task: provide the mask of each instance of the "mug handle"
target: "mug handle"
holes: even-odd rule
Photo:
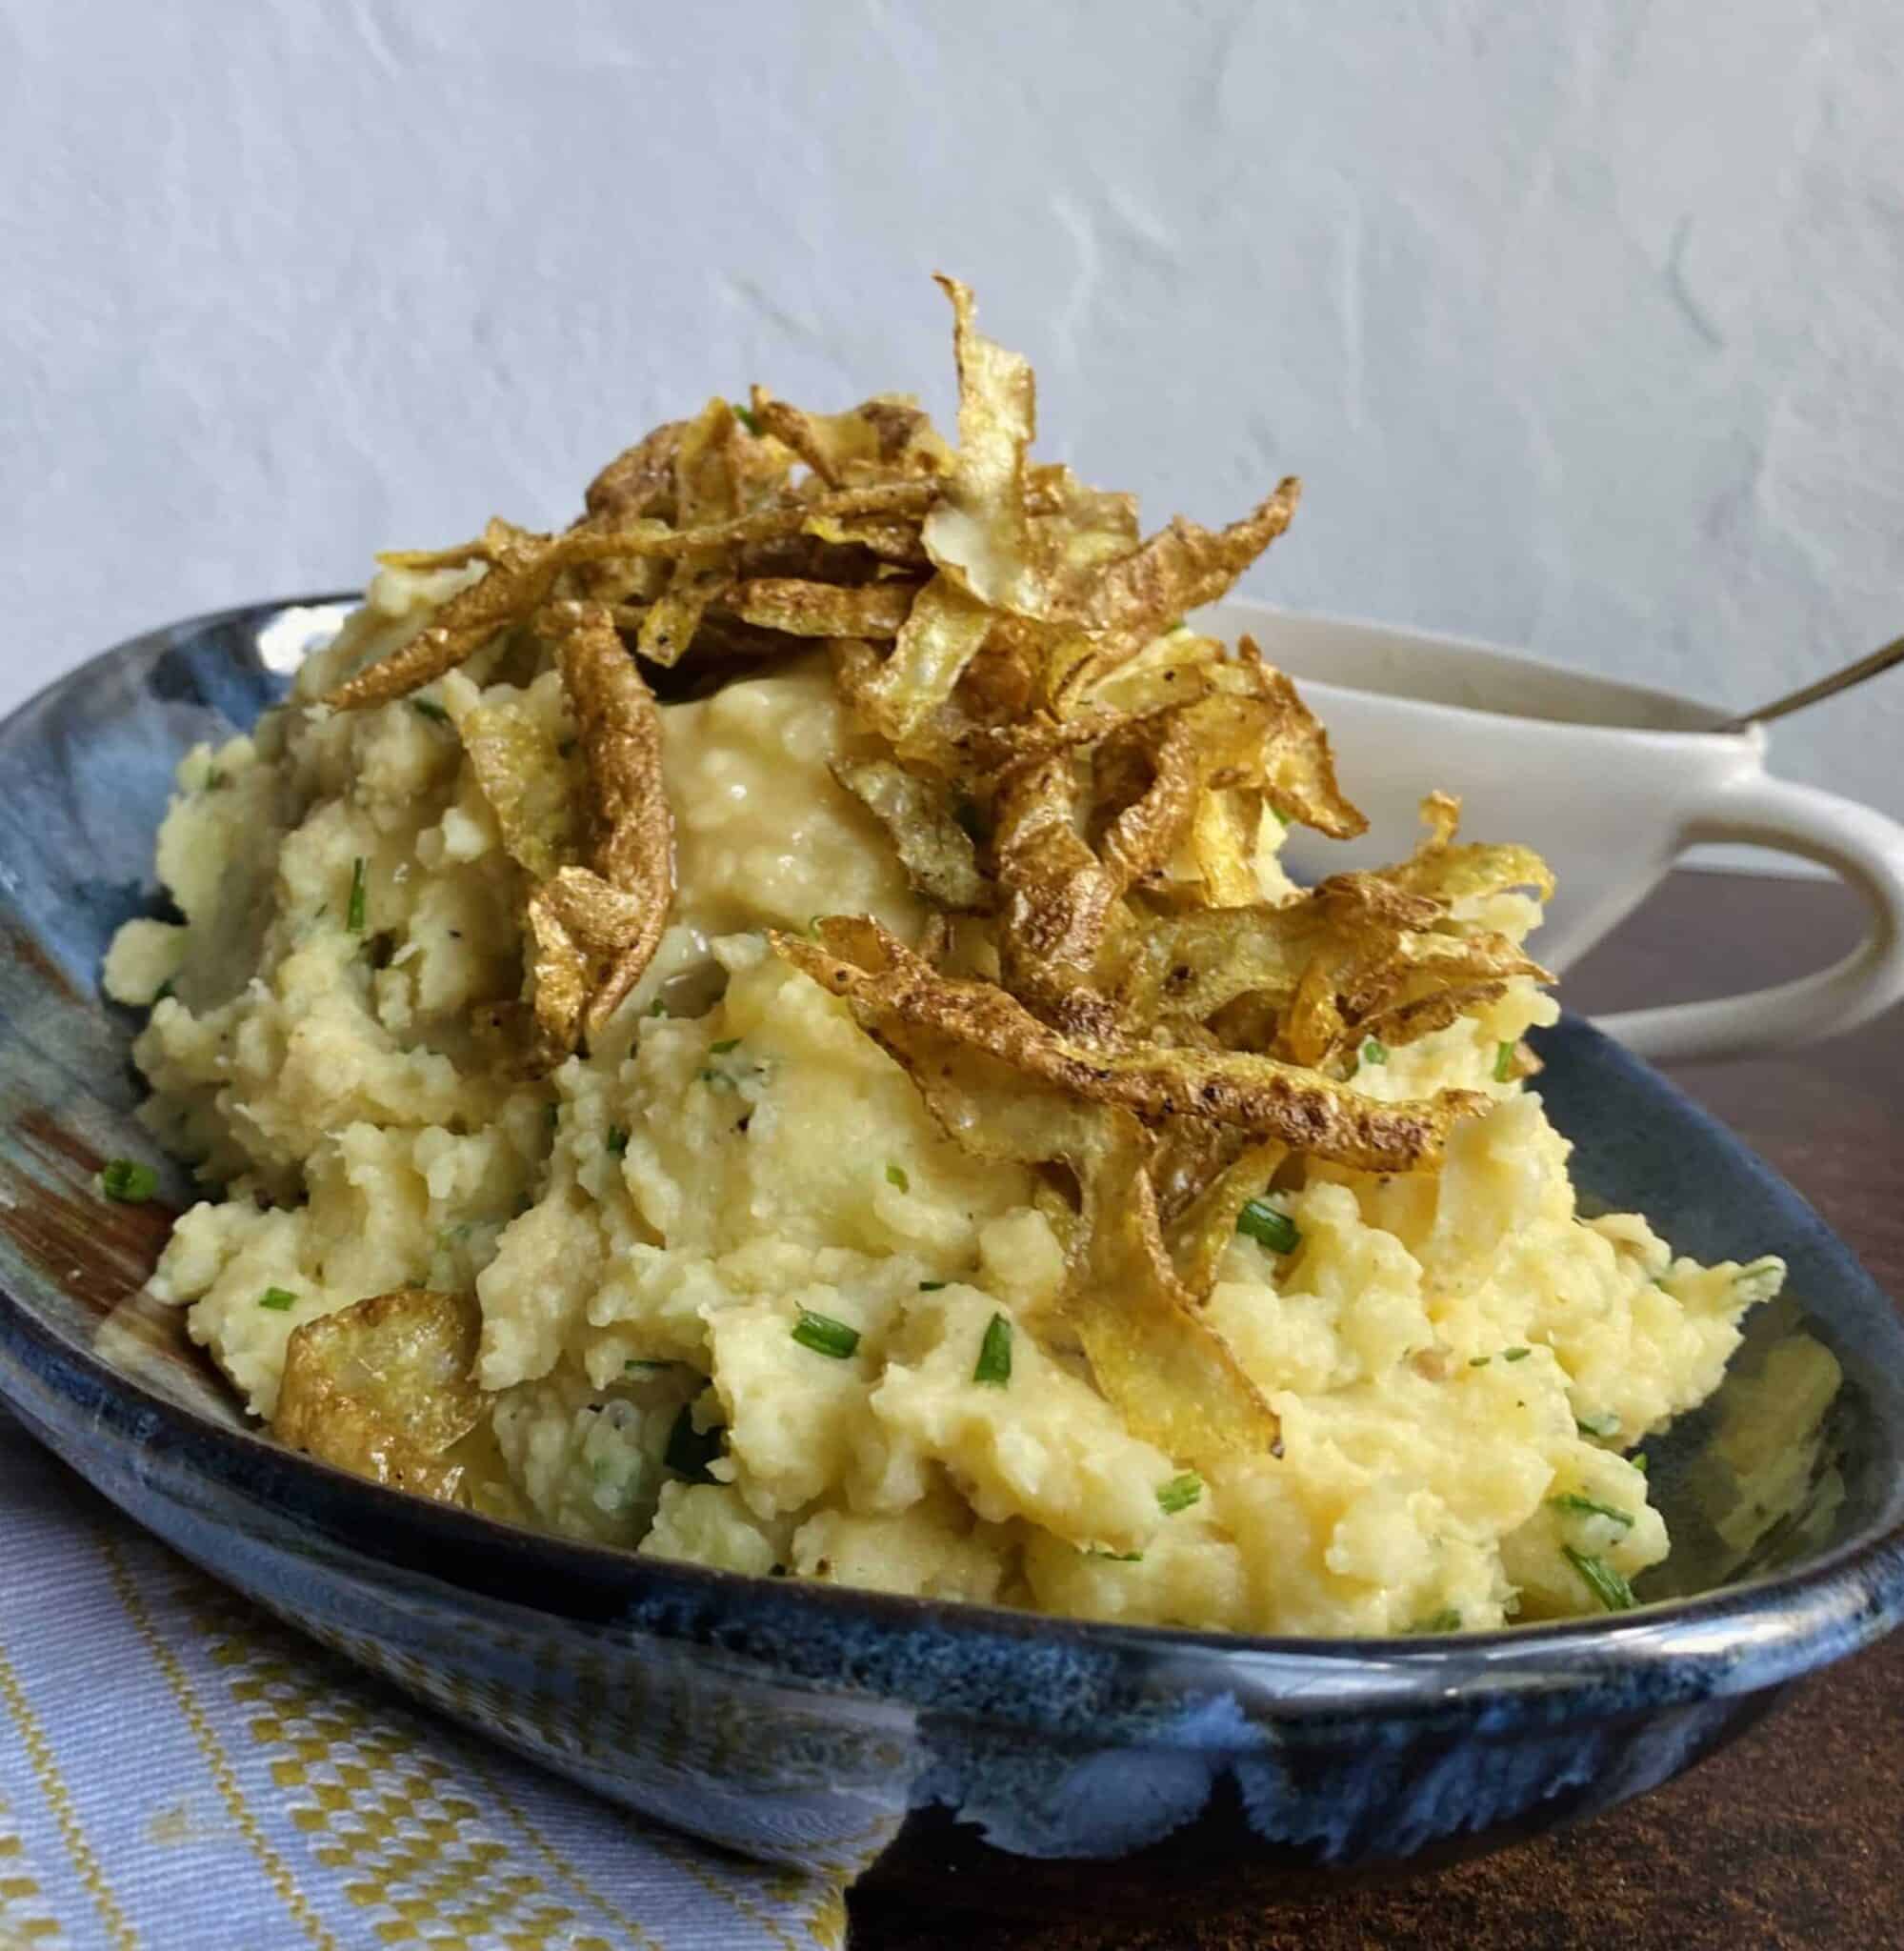
[[[1680,835],[1681,847],[1709,842],[1748,843],[1821,862],[1863,893],[1872,910],[1871,928],[1857,949],[1828,969],[1785,983],[1729,997],[1617,1013],[1595,1019],[1598,1027],[1648,1060],[1673,1061],[1734,1057],[1789,1048],[1857,1027],[1904,996],[1904,827],[1869,808],[1821,790],[1746,772],[1694,813]]]

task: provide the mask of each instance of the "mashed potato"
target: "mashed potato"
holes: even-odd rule
[[[521,986],[520,877],[465,757],[457,724],[482,706],[530,712],[567,753],[576,733],[553,673],[518,685],[486,656],[415,698],[346,714],[292,703],[246,737],[186,758],[157,859],[184,920],[130,924],[108,961],[109,991],[152,1011],[134,1051],[154,1090],[145,1116],[218,1190],[181,1218],[153,1279],[259,1417],[272,1412],[290,1336],[302,1322],[405,1284],[475,1293],[484,1320],[477,1378],[492,1396],[483,1502],[583,1538],[704,1564],[1132,1621],[1331,1636],[1446,1630],[1598,1609],[1588,1561],[1630,1579],[1669,1548],[1633,1450],[1717,1385],[1746,1307],[1776,1290],[1782,1268],[1679,1260],[1638,1217],[1582,1217],[1538,1093],[1495,1077],[1497,1051],[1555,1012],[1529,981],[1356,1076],[1368,1096],[1405,1100],[1452,1083],[1488,1094],[1493,1109],[1456,1124],[1443,1171],[1385,1178],[1318,1164],[1277,1200],[1300,1238],[1280,1254],[1239,1233],[1223,1258],[1206,1314],[1281,1419],[1281,1449],[1198,1475],[1126,1427],[1058,1325],[1066,1255],[1030,1170],[970,1157],[940,1131],[911,1080],[832,995],[767,951],[764,929],[801,930],[817,912],[869,913],[910,940],[926,917],[880,826],[828,771],[852,735],[822,659],[664,709],[664,773],[677,817],[678,894],[661,951],[591,1052],[536,1078],[471,1024]],[[382,573],[344,641],[305,674],[301,698],[411,634],[471,572]],[[1014,1328],[1009,1387],[973,1378],[987,1330],[1000,1315]],[[1495,894],[1479,918],[1518,940],[1538,917],[1532,899]],[[1268,897],[1286,893],[1269,823],[1257,871]]]

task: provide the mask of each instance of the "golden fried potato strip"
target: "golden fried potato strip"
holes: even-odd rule
[[[720,607],[747,623],[796,637],[892,638],[904,628],[921,585],[908,581],[886,581],[852,586],[788,578],[756,577],[740,582],[719,596]]]
[[[475,1297],[408,1287],[361,1299],[332,1314],[305,1321],[291,1333],[271,1429],[279,1440],[370,1479],[446,1501],[456,1501],[464,1472],[447,1454],[486,1414],[490,1399],[471,1378],[482,1322]]]
[[[1026,452],[1035,433],[1035,392],[1030,362],[977,332],[972,293],[962,282],[940,274],[935,278],[952,305],[959,391],[958,445],[952,475],[924,527],[924,545],[936,568],[962,590],[991,608],[1017,609],[1025,602],[1024,580],[1032,553],[1026,503]]]
[[[1240,1456],[1279,1453],[1280,1422],[1224,1338],[1200,1315],[1193,1293],[1179,1279],[1160,1236],[1154,1191],[1143,1165],[1144,1145],[1135,1120],[1124,1115],[1112,1127],[1112,1137],[1085,1170],[1085,1247],[1081,1276],[1071,1283],[1069,1312],[1101,1391],[1134,1433],[1202,1472],[1217,1473]]]
[[[887,659],[857,690],[853,700],[864,716],[903,756],[911,754],[938,710],[951,696],[962,672],[981,647],[992,625],[992,614],[986,605],[942,573],[928,583],[915,598]]]
[[[551,912],[571,935],[577,930],[611,960],[592,987],[585,1014],[586,1028],[596,1033],[646,970],[665,928],[674,891],[674,822],[663,776],[660,716],[652,694],[602,606],[564,603],[549,613],[559,667],[577,716],[593,803],[591,852],[592,871],[617,901],[557,875],[565,892],[551,896]]]
[[[1214,1282],[1219,1262],[1234,1237],[1243,1205],[1267,1190],[1273,1176],[1290,1155],[1288,1147],[1275,1140],[1247,1145],[1241,1153],[1203,1185],[1193,1200],[1170,1222],[1166,1230],[1168,1249],[1179,1282],[1193,1297],[1206,1297]]]
[[[1092,585],[1073,618],[1086,632],[1105,639],[1067,675],[1058,702],[1061,710],[1145,646],[1188,611],[1218,599],[1289,525],[1300,495],[1300,480],[1287,476],[1253,512],[1223,530],[1212,533],[1179,515],[1130,554],[1108,565]]]
[[[676,460],[689,422],[673,421],[659,426],[606,465],[591,481],[585,493],[585,507],[598,527],[614,527],[651,517],[672,522],[676,512]]]
[[[820,942],[772,935],[774,952],[852,1003],[860,1023],[883,1042],[888,1024],[922,1023],[1001,1059],[1024,1074],[1092,1102],[1120,1104],[1152,1122],[1185,1114],[1208,1117],[1361,1171],[1400,1172],[1437,1167],[1453,1118],[1486,1109],[1489,1100],[1479,1093],[1443,1090],[1433,1099],[1380,1104],[1316,1072],[1260,1056],[1204,1047],[1137,1044],[1112,1050],[1064,1037],[994,985],[941,976],[873,920],[832,916],[820,924]]]
[[[327,693],[320,701],[335,709],[363,709],[408,695],[460,665],[503,629],[517,623],[549,595],[562,564],[545,538],[511,530],[506,540],[486,535],[479,553],[488,556],[491,566],[483,577],[448,599],[422,631],[379,661]]]
[[[764,432],[784,443],[831,488],[845,486],[855,473],[872,469],[908,473],[940,474],[951,470],[951,453],[915,399],[907,395],[878,395],[841,414],[812,414],[775,398],[757,386],[752,389],[752,412]]]
[[[1099,964],[1126,883],[1116,867],[1103,863],[1079,834],[1082,788],[1072,757],[1063,751],[1017,768],[999,790],[993,844],[1001,899],[998,941],[1001,974],[1006,987],[1047,1019],[1075,1031],[1115,1034],[1111,1004],[1097,990]]]
[[[1078,1181],[1082,1204],[1063,1310],[1092,1365],[1099,1387],[1134,1432],[1199,1469],[1213,1469],[1227,1457],[1275,1450],[1280,1424],[1236,1359],[1172,1271],[1158,1232],[1155,1195],[1145,1168],[1151,1143],[1135,1117],[1120,1107],[1088,1103],[1027,1080],[1004,1063],[928,1023],[893,1017],[876,1034],[915,1083],[947,1136],[975,1156],[1007,1163],[1062,1162]]]
[[[980,870],[974,842],[958,821],[952,791],[941,782],[922,778],[889,759],[834,760],[832,770],[839,784],[867,807],[886,829],[914,889],[945,910],[975,912],[987,911],[992,904],[992,887]]]
[[[686,532],[720,527],[744,513],[734,461],[737,423],[727,401],[716,396],[683,432],[674,456],[675,500],[679,529]],[[641,655],[667,668],[688,653],[706,609],[732,578],[724,550],[710,547],[678,556],[667,586],[643,617],[637,637]]]
[[[1551,869],[1536,852],[1519,844],[1455,843],[1460,807],[1458,797],[1435,792],[1422,801],[1422,818],[1431,830],[1409,859],[1382,871],[1395,886],[1449,903],[1515,888],[1529,888],[1544,901],[1552,896],[1555,884]]]

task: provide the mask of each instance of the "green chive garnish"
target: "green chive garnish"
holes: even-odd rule
[[[885,1169],[885,1180],[904,1195],[910,1191],[910,1178],[904,1168],[895,1163],[888,1163]]]
[[[1122,1554],[1114,1553],[1092,1547],[1087,1555],[1109,1561],[1123,1563],[1133,1563],[1142,1561],[1144,1555],[1141,1551]]]
[[[1533,1353],[1530,1347],[1522,1345],[1510,1348],[1502,1352],[1505,1362],[1516,1362],[1526,1358]]]
[[[611,1155],[620,1156],[626,1152],[630,1139],[630,1133],[617,1125],[611,1125],[608,1130],[606,1140],[606,1148]]]
[[[717,1056],[730,1053],[738,1047],[742,1039],[737,1036],[713,1042],[710,1047],[710,1054]]]
[[[1262,1197],[1248,1200],[1239,1213],[1236,1229],[1275,1253],[1285,1255],[1294,1251],[1301,1239],[1300,1231],[1291,1217]]]
[[[411,700],[411,708],[421,716],[437,723],[451,723],[449,712],[440,704],[428,698],[415,697]]]
[[[801,1308],[797,1321],[792,1331],[792,1338],[812,1351],[835,1359],[846,1359],[852,1356],[860,1341],[860,1332],[849,1324],[812,1310]]]
[[[1567,1493],[1554,1496],[1548,1500],[1554,1507],[1572,1512],[1604,1518],[1613,1521],[1623,1528],[1631,1528],[1634,1520],[1631,1514],[1621,1509],[1576,1493]]]
[[[1417,1636],[1451,1633],[1459,1629],[1462,1623],[1462,1615],[1457,1609],[1446,1608],[1411,1624],[1406,1630],[1409,1635]]]
[[[1643,1476],[1648,1475],[1649,1468],[1647,1455],[1643,1450],[1633,1454],[1627,1460]]]
[[[1631,1586],[1622,1575],[1599,1557],[1580,1552],[1570,1546],[1562,1546],[1563,1555],[1607,1611],[1614,1612],[1632,1609],[1637,1602]]]
[[[992,1316],[984,1333],[972,1378],[975,1383],[1004,1388],[1009,1383],[1012,1371],[1012,1323],[1001,1312]]]
[[[296,1305],[297,1297],[293,1293],[277,1286],[269,1286],[260,1294],[257,1304],[260,1308],[277,1311],[289,1311]]]
[[[1378,1038],[1369,1037],[1362,1043],[1359,1054],[1359,1059],[1362,1064],[1376,1066],[1386,1065],[1389,1059],[1389,1050]]]
[[[668,1014],[666,1003],[658,996],[651,1004],[647,1013],[650,1017],[665,1017]]]
[[[723,1432],[719,1425],[702,1432],[694,1424],[691,1404],[683,1404],[671,1430],[663,1459],[666,1467],[691,1482],[705,1483],[714,1481],[708,1466],[719,1456]]]
[[[1514,1046],[1511,1041],[1498,1042],[1493,1071],[1493,1080],[1503,1083],[1512,1081],[1514,1052]]]
[[[155,1170],[148,1164],[124,1158],[116,1158],[108,1162],[99,1173],[99,1186],[104,1195],[116,1202],[135,1204],[149,1200],[158,1188],[158,1177]]]
[[[624,1364],[625,1373],[631,1375],[648,1375],[676,1366],[672,1360],[655,1358],[628,1358]]]
[[[1621,1426],[1620,1419],[1615,1414],[1605,1414],[1576,1418],[1576,1427],[1582,1435],[1597,1438],[1605,1439],[1618,1435]]]
[[[752,436],[760,437],[762,431],[762,425],[757,415],[750,407],[734,403],[732,408],[734,416]]]
[[[1157,1488],[1156,1497],[1160,1508],[1165,1515],[1173,1516],[1194,1504],[1201,1497],[1204,1486],[1200,1476],[1193,1471],[1180,1474]]]
[[[366,860],[360,855],[354,860],[347,908],[347,930],[356,934],[363,934],[366,924]]]
[[[1474,1358],[1471,1358],[1468,1365],[1472,1367],[1478,1367],[1488,1365],[1492,1359],[1491,1355],[1483,1355]]]
[[[918,1283],[918,1292],[934,1292],[943,1290],[950,1283],[940,1280],[923,1280]]]

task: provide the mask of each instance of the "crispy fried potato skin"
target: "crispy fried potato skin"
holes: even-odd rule
[[[291,1333],[271,1429],[281,1441],[371,1479],[449,1502],[457,1499],[464,1469],[447,1454],[477,1425],[489,1405],[471,1378],[482,1321],[474,1297],[409,1287],[367,1297],[334,1313],[306,1321]]]

